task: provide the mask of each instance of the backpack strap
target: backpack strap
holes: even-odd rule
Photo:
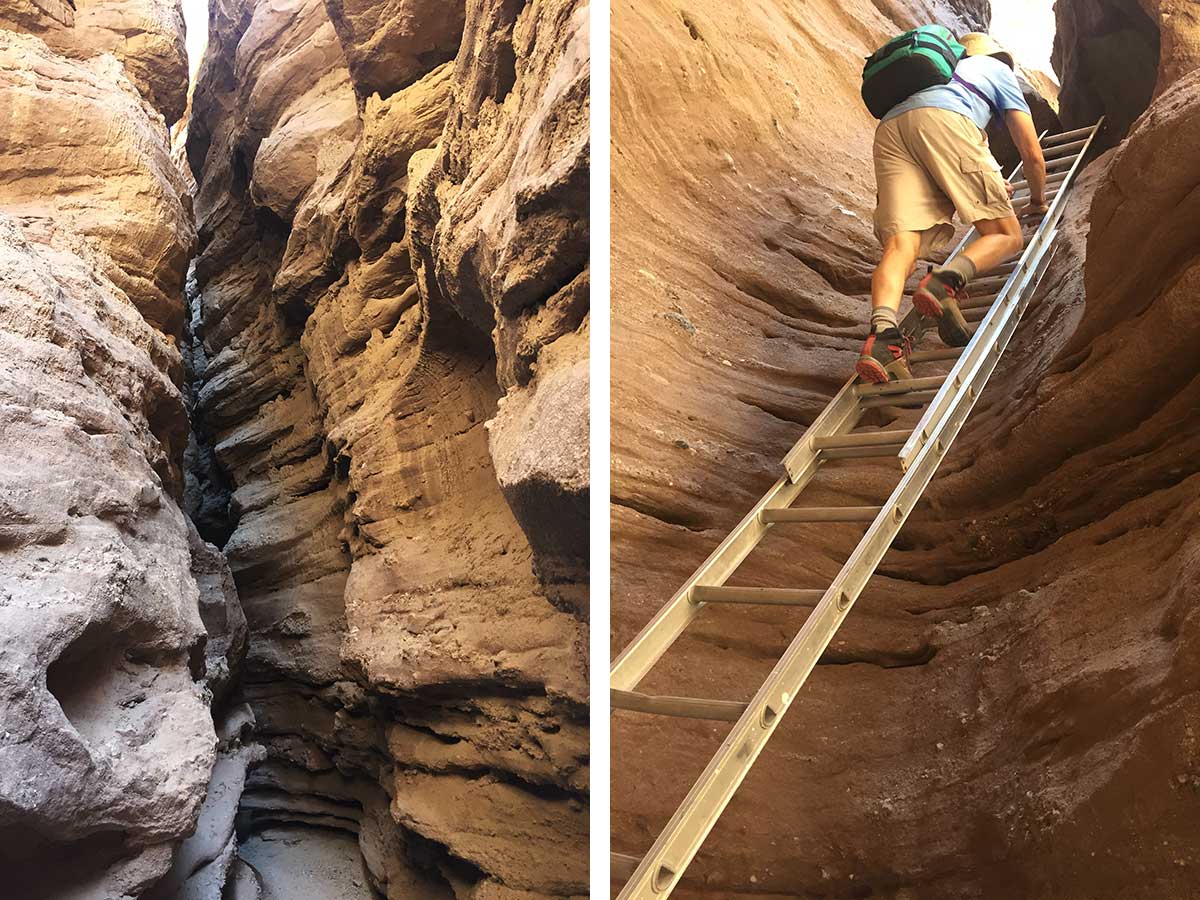
[[[985,101],[995,117],[1004,120],[1001,112],[992,100],[978,88],[970,82],[963,78],[957,72],[952,75],[952,80],[962,85],[977,96]]]

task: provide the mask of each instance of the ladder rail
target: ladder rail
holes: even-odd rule
[[[816,436],[829,437],[847,433],[854,428],[863,412],[858,406],[857,396],[851,383],[849,391],[844,387],[813,423],[806,433],[807,444],[793,449],[791,456],[797,468],[794,476],[781,478],[758,502],[619,655],[610,668],[610,688],[632,692],[648,672],[704,607],[703,602],[694,602],[691,596],[693,586],[721,586],[760,542],[773,523],[763,522],[759,514],[765,509],[789,507],[803,490],[821,464],[821,452],[810,444]]]
[[[979,396],[962,390],[949,416],[938,424],[937,438],[924,444],[848,561],[844,565],[781,658],[748,705],[649,852],[644,856],[620,893],[617,900],[645,900],[670,894],[763,749],[865,586],[924,491]],[[1037,266],[1023,272],[1023,287],[1039,282],[1052,254],[1043,254]],[[998,359],[992,354],[977,362],[989,374]],[[1016,318],[1010,318],[1005,326],[1008,336],[1015,330]]]
[[[1023,253],[1018,265],[1008,277],[965,351],[954,364],[944,383],[905,442],[899,454],[901,469],[907,469],[912,463],[920,447],[928,441],[932,425],[944,416],[954,394],[964,386],[965,373],[973,369],[980,358],[994,353],[1004,325],[1014,312],[1013,300],[1019,298],[1020,292],[1012,290],[1023,276],[1036,265],[1052,241],[1066,208],[1066,198],[1093,140],[1104,122],[1103,116],[1093,127],[1042,221]],[[980,392],[986,384],[986,378],[983,383],[973,384],[974,391]]]

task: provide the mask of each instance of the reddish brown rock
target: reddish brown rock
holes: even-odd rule
[[[1189,898],[1194,892],[1196,806],[1190,800],[1200,710],[1195,701],[1197,467],[1196,366],[1194,324],[1184,312],[1194,279],[1192,159],[1197,82],[1184,77],[1140,117],[1127,143],[1091,166],[1068,211],[1062,246],[1041,293],[946,464],[707,843],[676,896],[951,898]],[[613,652],[617,653],[780,473],[779,460],[849,373],[861,339],[868,277],[878,250],[871,238],[870,120],[856,97],[858,52],[828,52],[782,8],[719,10],[623,4],[614,9]],[[643,853],[719,744],[728,726],[617,713],[613,720],[615,848]],[[710,610],[645,680],[649,692],[730,699],[750,697],[799,628],[804,610]],[[771,536],[730,583],[819,588],[829,582],[854,546],[856,526],[800,527]],[[879,504],[899,478],[894,465],[841,462],[824,467],[807,502],[822,505]],[[805,18],[864,48],[878,40],[840,7],[805,6]],[[906,414],[872,421],[895,429],[916,420]],[[885,33],[912,21],[879,24]]]

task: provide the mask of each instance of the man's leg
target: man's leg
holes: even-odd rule
[[[899,308],[906,280],[914,270],[920,247],[921,235],[917,232],[899,232],[888,239],[884,245],[882,257],[872,277],[872,303],[873,323],[875,311],[882,309],[890,310],[894,316]],[[892,324],[897,324],[893,317]]]
[[[950,346],[964,346],[969,342],[970,332],[958,306],[958,298],[972,279],[989,271],[1005,260],[1020,252],[1023,242],[1019,221],[1014,215],[1000,218],[977,220],[974,225],[980,236],[961,253],[942,267],[934,270],[922,280],[914,296],[914,305],[925,315],[936,319],[942,341]]]
[[[964,250],[962,255],[970,259],[975,269],[975,275],[983,275],[1007,259],[1019,253],[1023,246],[1023,239],[1019,222],[1015,215],[1002,218],[980,220],[973,223],[980,236]]]
[[[905,282],[914,269],[921,244],[921,234],[914,232],[899,232],[886,240],[882,257],[872,277],[872,310],[869,334],[856,367],[858,374],[867,381],[877,383],[911,377],[906,361],[908,349],[899,328],[897,316]]]

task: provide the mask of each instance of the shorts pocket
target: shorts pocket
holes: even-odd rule
[[[965,175],[972,176],[972,180],[980,185],[982,202],[986,205],[1008,202],[1009,198],[1005,187],[1000,165],[991,154],[966,156],[960,158],[960,168]]]

